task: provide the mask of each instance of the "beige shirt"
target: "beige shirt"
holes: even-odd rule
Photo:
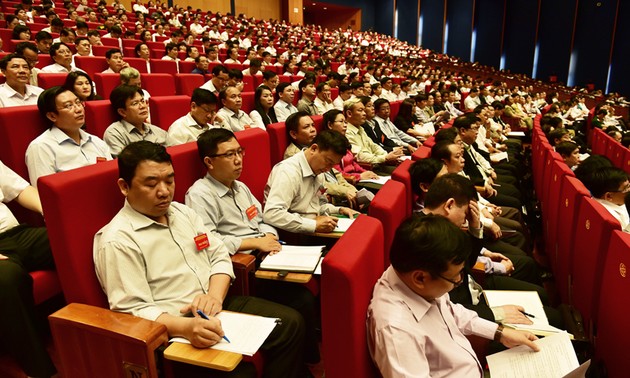
[[[5,165],[0,160],[0,233],[8,230],[18,225],[19,223],[11,211],[5,204],[17,198],[21,192],[29,186],[29,183]]]
[[[158,223],[133,209],[126,200],[125,205],[111,221],[96,234],[94,241],[93,255],[97,277],[107,296],[111,310],[129,313],[151,320],[155,320],[164,313],[176,316],[182,316],[179,309],[191,303],[196,295],[208,293],[210,277],[216,274],[226,274],[234,278],[233,270],[228,251],[223,242],[210,234],[199,216],[191,209],[182,204],[172,203],[167,213],[168,225]],[[208,235],[209,247],[198,250],[194,238],[203,234]]]
[[[136,127],[124,120],[123,120],[112,123],[104,133],[103,139],[110,147],[112,155],[116,156],[129,144],[133,142],[144,140],[163,145],[168,145],[167,140],[168,135],[166,131],[156,126],[147,123],[143,123],[144,133],[140,133]]]
[[[387,154],[385,150],[373,142],[361,127],[357,127],[349,123],[347,124],[346,136],[352,146],[352,153],[355,155],[358,162],[363,162],[373,164],[379,164],[385,162],[385,158]]]

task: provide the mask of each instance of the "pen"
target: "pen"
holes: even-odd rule
[[[520,312],[528,317],[533,318],[535,318],[535,316],[524,311],[520,311]]]
[[[278,240],[278,243],[282,245],[286,245],[286,242],[281,240]]]
[[[197,310],[197,314],[201,317],[206,320],[209,320],[209,317],[201,310]],[[229,339],[224,335],[222,338],[226,340],[229,343],[231,343]]]

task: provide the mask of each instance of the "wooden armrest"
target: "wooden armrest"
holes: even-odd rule
[[[89,305],[76,303],[72,303],[52,314],[48,316],[51,323],[73,323],[78,327],[85,329],[91,329],[97,333],[106,334],[116,338],[123,339],[133,342],[137,342],[150,344],[156,341],[165,340],[159,344],[165,343],[168,339],[167,330],[165,325],[129,314],[112,311],[111,310]]]
[[[483,286],[483,284],[485,281],[485,266],[484,264],[480,262],[476,262],[472,269],[471,273],[476,282]]]
[[[127,376],[158,377],[156,362],[156,349],[168,342],[167,328],[162,324],[128,314],[120,313],[89,305],[72,303],[49,316],[49,320],[56,350],[59,358],[60,375],[67,377],[92,376],[97,371],[103,376]]]
[[[233,255],[232,254],[231,258],[234,269],[245,270],[247,273],[255,268],[255,261],[256,259],[254,255],[239,253],[237,253]]]

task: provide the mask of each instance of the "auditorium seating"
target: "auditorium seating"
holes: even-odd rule
[[[120,79],[120,75],[115,73],[96,73],[93,78],[96,88],[97,93],[105,100],[109,100],[112,90],[121,84]]]
[[[411,178],[409,170],[414,161],[410,160],[405,160],[393,171],[391,177],[392,179],[401,183],[404,185],[405,193],[405,203],[406,212],[407,216],[411,215],[412,210],[414,202],[414,194],[413,189],[411,185]]]
[[[62,86],[65,82],[68,73],[38,73],[38,86],[43,89],[47,89],[56,86]]]
[[[172,75],[178,73],[178,69],[177,62],[170,60],[154,59],[150,59],[151,73],[167,73]]]
[[[96,73],[100,73],[108,69],[109,67],[106,61],[103,57],[95,56],[75,56],[75,62],[76,66],[84,71],[92,78],[94,78]]]
[[[393,180],[389,180],[381,187],[370,204],[368,215],[380,221],[383,227],[384,239],[384,259],[383,270],[387,269],[390,263],[389,258],[390,250],[396,230],[401,223],[408,217],[409,209],[409,204],[407,203],[406,188],[403,183]]]
[[[365,325],[367,310],[372,294],[373,287],[383,271],[382,265],[384,252],[382,247],[384,242],[382,225],[377,219],[360,215],[355,222],[324,258],[322,265],[321,300],[322,332],[322,351],[326,375],[330,377],[360,377],[367,378],[379,376],[371,361],[367,347],[366,327]]]
[[[179,73],[174,76],[175,80],[176,90],[177,88],[177,94],[181,95],[192,96],[192,92],[197,88],[203,85],[205,82],[204,76],[199,74],[183,73]]]
[[[96,136],[102,139],[105,131],[112,123],[119,120],[119,116],[112,108],[109,100],[98,100],[94,101],[90,101],[86,102],[85,111],[85,127],[87,132]]]
[[[167,131],[173,122],[186,114],[190,111],[190,96],[172,95],[174,96],[152,96],[149,100],[149,107],[151,115],[151,123]]]

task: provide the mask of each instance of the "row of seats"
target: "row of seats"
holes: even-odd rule
[[[602,129],[594,128],[591,135],[592,147],[592,153],[595,154],[603,155],[610,159],[616,167],[618,167],[630,174],[630,150],[605,133]]]
[[[626,267],[630,262],[630,235],[621,231],[619,223],[605,208],[591,197],[589,192],[551,147],[540,127],[539,118],[535,119],[532,137],[532,152],[534,183],[541,205],[545,243],[558,290],[563,303],[571,304],[581,312],[585,328],[594,341],[596,357],[604,362],[610,377],[623,376],[627,371],[621,354],[630,349],[630,336],[627,327],[623,326],[629,305],[621,298],[630,292],[630,282],[626,277]]]
[[[123,204],[123,197],[116,186],[117,170],[116,163],[112,161],[44,177],[39,182],[38,186],[47,218],[56,220],[48,225],[51,244],[63,291],[67,303],[79,303],[96,307],[77,307],[73,305],[51,316],[51,325],[61,363],[61,375],[76,376],[93,375],[96,370],[104,376],[121,376],[122,360],[144,366],[156,364],[151,356],[155,347],[164,343],[164,329],[149,322],[127,315],[117,318],[117,322],[131,322],[151,331],[151,335],[138,336],[134,343],[144,345],[143,354],[129,346],[129,335],[117,334],[126,329],[119,324],[111,330],[100,329],[99,316],[114,317],[107,309],[107,302],[95,276],[92,255],[92,239],[94,234],[113,217]],[[326,373],[332,377],[345,377],[353,373],[365,377],[376,376],[368,354],[365,333],[365,316],[374,284],[383,271],[384,240],[382,222],[367,216],[360,216],[356,222],[331,250],[323,262],[321,283],[323,349]],[[249,151],[241,178],[251,189],[253,194],[261,201],[267,174],[272,167],[268,152],[270,146],[268,134],[258,128],[237,132],[238,141]],[[198,156],[195,143],[168,148],[177,174],[175,200],[182,201],[187,188],[205,173]],[[374,203],[390,199],[390,187],[397,190],[397,198],[402,199],[402,184],[393,181],[385,186],[383,195],[377,194]],[[76,198],[95,192],[99,193],[99,201],[89,201],[82,207],[74,206]],[[90,339],[91,348],[76,348],[76,340]],[[87,219],[83,216],[86,212],[91,216]],[[95,318],[87,314],[100,314]],[[155,369],[148,369],[150,376]],[[83,231],[77,234],[77,226]]]

